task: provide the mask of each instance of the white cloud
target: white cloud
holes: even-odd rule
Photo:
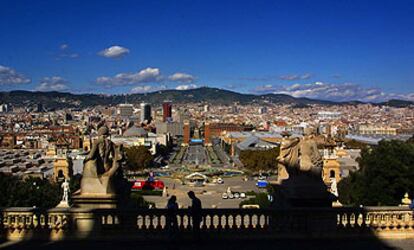
[[[71,51],[68,44],[62,44],[59,46],[60,50],[57,55],[56,59],[59,60],[65,58],[67,58],[74,59],[79,57],[79,54]]]
[[[37,91],[65,91],[69,89],[67,85],[69,82],[65,79],[59,76],[54,76],[50,77],[44,77],[36,88]]]
[[[319,99],[335,101],[351,101],[353,100],[371,102],[379,102],[391,99],[395,99],[414,100],[414,93],[404,94],[386,93],[378,88],[366,88],[354,83],[348,83],[338,84],[319,82],[313,82],[315,83],[299,84],[295,84],[288,86],[281,86],[269,85],[259,86],[252,90],[252,92],[260,94],[266,93],[283,94],[287,94],[296,97],[306,97],[315,99]]]
[[[176,90],[186,90],[198,88],[199,87],[195,84],[188,84],[184,85],[178,85],[176,88]]]
[[[151,68],[149,67],[134,73],[119,73],[112,77],[104,76],[98,77],[96,80],[97,83],[103,85],[107,87],[120,86],[143,83],[154,83],[163,81],[163,76],[158,68]]]
[[[61,44],[60,47],[61,50],[65,50],[69,48],[69,45],[67,44]]]
[[[145,86],[137,86],[131,89],[131,92],[134,93],[144,93],[153,92],[161,90],[164,90],[168,88],[164,85],[156,86],[147,85],[143,85]]]
[[[193,83],[195,81],[195,77],[189,74],[177,72],[172,75],[171,75],[167,78],[171,81],[183,83]]]
[[[98,55],[109,58],[120,58],[126,55],[130,52],[130,50],[126,48],[121,46],[116,45],[105,49],[99,52]]]
[[[252,92],[260,94],[269,93],[271,93],[278,90],[278,88],[270,84],[265,84],[267,85],[257,86],[254,90],[253,88]]]
[[[312,74],[308,73],[306,73],[301,75],[297,74],[291,75],[286,75],[280,76],[280,79],[283,80],[290,80],[288,81],[297,80],[306,80],[312,77]]]
[[[0,85],[9,85],[26,84],[31,82],[31,80],[22,74],[17,72],[13,69],[12,68],[0,65]]]
[[[75,53],[62,53],[60,54],[59,54],[57,59],[65,58],[69,58],[74,59],[79,57],[79,54]]]

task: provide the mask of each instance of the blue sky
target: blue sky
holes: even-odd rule
[[[0,90],[7,91],[15,89],[68,91],[75,93],[121,93],[144,92],[175,88],[185,89],[203,86],[219,87],[246,93],[285,93],[297,96],[336,100],[354,100],[377,101],[393,98],[414,100],[414,1],[402,1],[250,1],[77,1],[31,1],[1,0],[0,8]]]

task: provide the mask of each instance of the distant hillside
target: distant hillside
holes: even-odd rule
[[[394,99],[384,102],[378,104],[380,105],[384,105],[394,107],[401,107],[414,106],[414,102],[413,101],[399,100]]]
[[[305,107],[310,104],[334,105],[335,104],[356,104],[362,102],[352,102],[342,103],[304,98],[296,98],[288,95],[280,94],[268,94],[262,95],[244,94],[216,88],[203,87],[201,88],[186,90],[166,90],[142,94],[128,94],[127,99],[129,103],[134,103],[147,102],[153,104],[159,104],[166,100],[170,100],[176,103],[207,103],[229,105],[236,103],[245,104],[252,103],[265,104],[263,103],[291,104],[297,107]],[[63,108],[79,108],[90,107],[98,105],[116,105],[125,102],[125,95],[110,95],[88,94],[76,94],[57,92],[41,92],[19,91],[13,91],[9,92],[0,92],[0,103],[9,103],[14,106],[25,107],[42,103],[45,107],[58,109]],[[380,105],[398,106],[399,107],[403,106],[414,105],[413,102],[397,100],[391,100]]]

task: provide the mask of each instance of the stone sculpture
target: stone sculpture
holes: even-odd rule
[[[290,140],[283,142],[280,149],[280,153],[277,159],[278,163],[278,177],[279,182],[285,179],[288,179],[290,175],[294,174],[305,173],[317,177],[321,178],[323,163],[322,158],[318,150],[316,142],[311,134],[310,136],[306,136],[302,139],[298,138],[294,138]]]
[[[125,159],[123,147],[122,145],[116,146],[109,138],[109,130],[105,125],[98,130],[98,139],[85,159],[84,162],[83,176],[81,182],[81,189],[80,191],[81,195],[88,194],[116,194],[116,179],[117,173]]]
[[[63,202],[67,204],[69,203],[69,194],[70,188],[69,183],[66,178],[65,180],[62,184],[61,186],[63,190],[63,195],[61,203],[62,202]]]
[[[67,179],[65,179],[63,183],[62,182],[61,187],[63,190],[62,200],[60,202],[57,206],[59,208],[68,208],[69,206],[69,201],[70,189],[70,185]]]
[[[326,186],[322,180],[323,161],[318,149],[316,140],[313,135],[309,135],[302,138],[295,138],[284,141],[281,146],[279,155],[277,159],[278,163],[278,178],[277,183],[274,187],[275,191],[274,195],[275,197],[274,207],[318,207],[331,206],[333,197],[327,190]]]

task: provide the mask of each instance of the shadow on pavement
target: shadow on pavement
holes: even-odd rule
[[[237,250],[244,249],[248,250],[271,249],[287,249],[292,250],[299,249],[303,250],[305,249],[314,250],[333,249],[337,250],[362,249],[366,250],[371,249],[380,250],[403,249],[414,249],[414,241],[410,240],[399,241],[395,240],[391,242],[387,243],[374,239],[348,239],[334,240],[331,239],[327,240],[235,240],[195,241],[182,241],[173,243],[165,241],[74,241],[50,242],[30,241],[6,245],[4,244],[0,245],[0,249],[57,249],[62,250],[69,249],[73,250],[90,249],[108,250],[117,249],[147,249],[156,250],[160,249],[183,250],[191,249],[204,250],[218,250],[222,249],[231,250]]]

